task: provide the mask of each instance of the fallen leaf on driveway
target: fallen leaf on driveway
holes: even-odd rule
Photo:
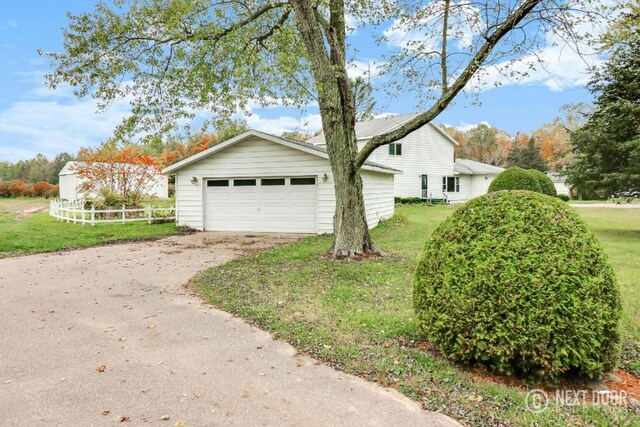
[[[106,365],[103,364],[99,365],[96,369],[96,371],[100,373],[105,372],[105,371],[107,367]]]
[[[149,324],[147,327],[147,329],[155,329],[156,325],[154,324]]]
[[[161,420],[166,421],[170,419],[171,418],[167,415],[162,415],[160,418]]]
[[[102,410],[101,415],[105,416],[109,414],[110,412],[111,411],[107,409],[103,409],[105,410]]]
[[[178,420],[175,424],[176,427],[182,427],[186,425],[186,422],[182,420]]]
[[[123,422],[129,421],[130,419],[130,417],[129,416],[121,415],[118,419],[118,421],[122,423]]]

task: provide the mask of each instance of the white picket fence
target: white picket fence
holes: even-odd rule
[[[68,222],[96,225],[98,223],[122,223],[146,221],[150,224],[155,221],[166,221],[175,220],[175,207],[160,208],[149,206],[145,208],[127,209],[124,204],[121,209],[98,210],[92,205],[90,209],[86,209],[86,202],[83,200],[67,201],[57,200],[50,200],[49,214],[55,218]]]

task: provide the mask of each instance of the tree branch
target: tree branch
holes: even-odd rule
[[[445,0],[444,8],[443,25],[443,30],[441,55],[441,63],[442,85],[442,92],[444,93],[447,89],[448,78],[447,73],[447,47],[448,27],[450,0]]]
[[[399,128],[387,133],[372,137],[359,153],[356,159],[356,166],[360,168],[374,150],[379,147],[398,140],[432,121],[437,115],[443,111],[480,68],[500,39],[518,25],[542,0],[524,0],[497,28],[486,40],[464,70],[451,86],[445,91],[434,105],[427,111],[418,115],[413,119]]]

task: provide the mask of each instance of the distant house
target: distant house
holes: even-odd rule
[[[88,179],[79,176],[77,170],[82,166],[82,162],[76,162],[72,161],[67,163],[59,173],[59,198],[66,200],[75,200],[87,197],[94,197],[97,195],[90,193],[86,193],[82,188],[82,184]],[[168,198],[168,178],[158,172],[157,178],[148,187],[145,192],[147,195],[162,198]],[[118,191],[115,187],[113,191]]]
[[[177,223],[200,230],[219,231],[282,232],[311,233],[315,234],[332,233],[336,199],[333,176],[327,152],[323,147],[288,139],[253,130],[250,130],[165,168],[162,173],[175,175]],[[369,227],[374,227],[383,219],[394,216],[394,176],[401,171],[371,162],[365,162],[361,170],[366,218]]]
[[[558,194],[562,194],[570,196],[571,195],[571,191],[570,187],[566,184],[566,178],[558,174],[550,172],[547,172],[547,176],[551,179],[555,187]]]
[[[489,186],[495,177],[505,169],[503,168],[467,159],[456,159],[454,166],[454,170],[460,181],[460,192],[455,194],[450,201],[465,201],[487,193]]]
[[[453,202],[463,202],[484,193],[495,176],[504,169],[464,159],[455,160],[455,147],[459,144],[439,127],[430,122],[398,141],[378,148],[369,157],[369,161],[403,171],[401,175],[395,175],[394,193],[395,197],[419,197],[425,199],[446,199]],[[356,123],[356,135],[359,149],[363,148],[366,143],[373,137],[393,130],[414,118],[417,114],[407,114],[370,120]],[[324,135],[320,134],[307,141],[322,147],[326,146]]]

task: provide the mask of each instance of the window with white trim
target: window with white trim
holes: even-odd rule
[[[445,176],[442,181],[443,185],[443,192],[460,192],[460,190],[459,177],[449,177]]]

